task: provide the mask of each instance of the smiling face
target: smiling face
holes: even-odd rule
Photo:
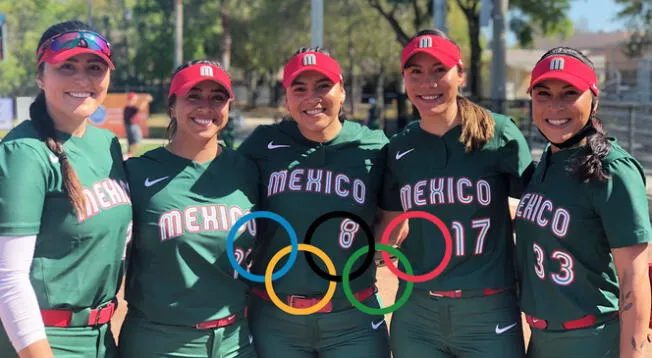
[[[531,93],[532,99],[532,115],[534,123],[552,143],[561,143],[567,140],[577,133],[586,125],[590,118],[592,111],[592,102],[593,98],[590,89],[582,92],[568,83],[558,79],[547,79],[534,86]]]
[[[221,84],[209,80],[201,82],[194,86],[186,93],[177,97],[175,102],[171,109],[171,115],[176,119],[177,125],[175,138],[183,140],[205,140],[214,139],[221,129],[225,127],[228,121],[229,99],[229,95],[227,91]]]
[[[57,64],[44,63],[43,71],[38,74],[38,81],[45,94],[48,111],[55,120],[57,127],[67,127],[63,121],[73,121],[77,123],[89,117],[105,100],[110,81],[110,73],[108,64],[97,55],[84,53],[69,58]]]
[[[305,137],[314,141],[321,141],[333,138],[342,127],[338,117],[345,100],[345,91],[341,83],[334,83],[324,75],[316,71],[306,71],[297,77],[286,90],[286,106],[291,116],[297,123],[300,131]]]
[[[421,118],[425,119],[443,115],[450,107],[455,105],[456,98],[458,94],[459,87],[464,84],[464,75],[460,72],[456,66],[448,68],[444,66],[441,62],[434,57],[424,53],[417,53],[408,60],[403,71],[403,77],[405,84],[408,97],[418,110]]]

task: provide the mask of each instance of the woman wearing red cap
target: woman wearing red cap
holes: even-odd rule
[[[225,251],[227,235],[236,221],[251,210],[258,196],[258,175],[255,165],[239,153],[218,144],[217,136],[227,123],[230,103],[233,99],[230,77],[218,63],[210,61],[193,61],[179,67],[174,73],[168,95],[168,110],[171,120],[168,130],[169,143],[163,147],[152,150],[139,157],[129,159],[126,163],[134,210],[133,238],[129,248],[125,297],[129,304],[129,310],[120,334],[119,348],[122,357],[133,358],[162,357],[256,357],[245,315],[248,286],[240,280],[229,262]],[[252,237],[246,227],[240,227],[235,242],[235,257],[242,262],[248,255]]]
[[[529,91],[532,99],[532,120],[549,143],[522,197],[516,213],[517,255],[521,281],[521,307],[532,330],[528,351],[528,357],[643,357],[650,312],[650,287],[648,277],[648,246],[652,233],[645,187],[645,177],[641,165],[613,139],[605,136],[601,122],[596,116],[599,93],[596,76],[591,61],[578,51],[570,48],[558,47],[547,52],[537,63],[532,72]]]
[[[259,126],[239,149],[257,163],[262,179],[260,208],[278,214],[290,222],[299,237],[322,250],[329,256],[339,274],[351,254],[375,238],[361,225],[372,226],[377,212],[377,198],[381,187],[387,140],[382,131],[369,129],[344,118],[342,110],[346,95],[339,64],[325,50],[304,48],[298,51],[285,65],[283,79],[286,97],[285,104],[292,118],[273,125]],[[353,307],[338,284],[334,297],[318,312],[305,316],[294,315],[274,305],[263,285],[253,287],[250,302],[250,320],[258,354],[262,357],[309,358],[369,357],[380,358],[389,357],[387,330],[382,314],[371,316]],[[276,295],[291,309],[312,307],[325,296],[330,281],[319,276],[301,256],[286,275],[273,282]],[[264,272],[272,256],[289,244],[288,236],[283,228],[271,221],[260,224],[252,271],[260,275]],[[380,305],[375,286],[375,265],[371,266],[351,281],[351,289],[357,299],[367,306],[376,308]],[[313,235],[308,239],[306,235],[312,225],[321,217],[335,211],[344,211],[358,218],[338,215],[326,220],[316,227]],[[362,265],[356,262],[353,271]]]
[[[88,118],[103,102],[107,94],[112,69],[111,48],[107,40],[89,25],[76,21],[69,21],[51,26],[42,34],[37,51],[37,83],[41,90],[30,108],[31,120],[25,121],[8,133],[0,144],[0,312],[0,357],[7,357],[51,357],[114,357],[118,354],[109,323],[116,306],[115,296],[122,276],[122,257],[131,225],[132,212],[118,139],[110,132],[87,124]]]
[[[459,95],[459,89],[464,83],[464,69],[459,48],[439,30],[425,30],[416,34],[404,48],[401,56],[402,72],[408,97],[417,109],[421,118],[391,139],[388,150],[385,188],[381,208],[396,212],[422,211],[435,215],[448,227],[452,237],[451,259],[444,271],[437,278],[416,284],[408,303],[393,314],[390,333],[392,350],[395,358],[434,357],[521,357],[524,353],[520,314],[517,304],[512,256],[513,252],[512,229],[507,196],[519,197],[531,168],[531,156],[525,140],[518,128],[508,117],[490,112]],[[402,251],[409,259],[416,275],[426,274],[434,270],[443,259],[445,250],[442,232],[432,222],[413,218],[408,225],[408,235],[402,243]],[[406,281],[400,280],[398,296],[402,295]]]

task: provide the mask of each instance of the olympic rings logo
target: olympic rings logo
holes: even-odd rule
[[[295,230],[289,222],[279,215],[268,211],[255,211],[242,216],[232,227],[228,233],[226,249],[228,259],[235,271],[248,280],[264,284],[271,301],[281,310],[292,315],[309,315],[319,311],[328,304],[335,292],[337,282],[341,282],[344,293],[353,306],[362,312],[372,315],[382,315],[396,311],[406,303],[413,291],[415,282],[423,282],[433,279],[442,273],[449,263],[452,256],[452,238],[449,229],[437,216],[423,211],[412,211],[403,213],[392,220],[382,233],[381,242],[376,244],[371,228],[357,215],[343,211],[330,212],[319,217],[309,227],[304,238],[304,243],[299,244]],[[288,233],[290,240],[290,245],[284,247],[273,256],[267,266],[264,275],[252,274],[240,266],[234,255],[234,242],[238,229],[252,219],[265,218],[278,222]],[[437,267],[428,273],[414,276],[412,267],[406,256],[396,248],[388,245],[391,233],[402,221],[412,218],[424,219],[436,225],[442,233],[445,243],[444,257]],[[402,296],[393,305],[383,308],[367,307],[356,299],[350,285],[350,281],[362,275],[373,263],[374,252],[378,249],[390,271],[399,278],[408,282]],[[320,225],[330,219],[343,217],[355,222],[364,230],[369,244],[354,252],[346,262],[341,275],[336,275],[336,270],[332,261],[325,252],[310,243],[315,232]],[[274,291],[273,281],[287,274],[296,261],[299,251],[304,251],[309,266],[316,274],[329,282],[328,290],[321,300],[311,307],[305,308],[295,308],[284,303]],[[404,266],[407,272],[401,272],[390,259],[390,254],[395,255]],[[328,272],[324,272],[318,267],[310,253],[316,254],[324,263]],[[285,265],[275,273],[274,270],[277,263],[287,254],[291,255]],[[351,273],[353,265],[364,254],[365,258],[359,269]]]

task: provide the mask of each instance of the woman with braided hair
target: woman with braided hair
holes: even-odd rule
[[[89,25],[76,21],[68,21],[51,26],[42,35],[37,50],[37,82],[41,90],[30,108],[31,120],[25,121],[8,133],[0,144],[0,319],[4,328],[0,330],[0,357],[15,357],[17,352],[20,357],[114,357],[118,354],[109,323],[116,306],[115,298],[122,276],[122,259],[126,242],[131,229],[131,207],[118,139],[111,133],[88,124],[88,117],[104,102],[114,66],[111,60],[111,48],[107,40]]]

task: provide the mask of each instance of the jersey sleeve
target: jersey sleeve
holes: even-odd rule
[[[606,165],[610,177],[607,181],[591,185],[592,197],[611,248],[620,248],[652,241],[648,206],[645,185],[645,178],[639,165],[633,158],[620,158]]]
[[[39,153],[31,147],[23,144],[10,142],[0,145],[0,235],[9,236],[17,236],[34,235],[39,234],[41,218],[47,187],[47,171],[40,159]]]
[[[500,171],[508,175],[509,181],[509,196],[519,199],[534,170],[534,165],[529,147],[525,138],[520,130],[511,119],[507,119],[500,133],[502,145],[500,152],[500,162],[499,167]]]

